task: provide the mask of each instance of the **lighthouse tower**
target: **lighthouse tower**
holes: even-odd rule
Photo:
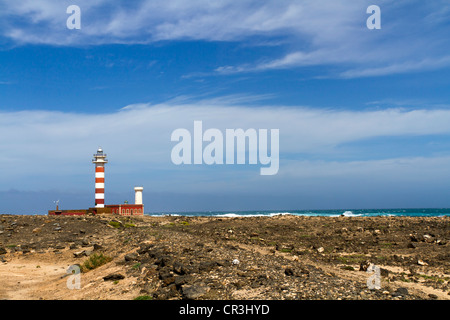
[[[143,187],[136,187],[134,188],[135,192],[135,204],[138,205],[143,205],[143,196],[142,198]]]
[[[105,169],[105,165],[108,161],[106,158],[106,154],[104,154],[102,148],[99,148],[96,154],[93,154],[94,158],[91,162],[95,164],[95,208],[104,208],[104,195]]]

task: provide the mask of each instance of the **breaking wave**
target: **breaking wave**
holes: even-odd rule
[[[193,217],[197,216],[230,218],[247,217],[269,217],[289,215],[298,216],[317,216],[340,217],[356,217],[379,216],[434,216],[439,217],[450,216],[450,208],[434,208],[430,209],[356,209],[350,210],[346,209],[316,210],[269,210],[247,211],[212,211],[180,212],[174,212],[146,213],[146,215],[155,217],[168,216],[189,216]]]
[[[348,217],[353,217],[362,216],[362,214],[356,214],[352,212],[354,211],[346,211],[341,215]]]

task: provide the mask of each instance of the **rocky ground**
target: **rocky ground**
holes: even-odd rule
[[[307,217],[289,216],[234,218],[188,217],[141,217],[97,216],[71,217],[0,215],[0,299],[244,299],[353,299],[376,300],[450,299],[450,217]],[[70,275],[67,271],[71,265],[84,266],[85,261],[101,255],[108,258],[106,263],[91,270],[81,267],[81,289],[69,289],[67,285]],[[381,289],[369,289],[367,279],[374,276],[366,270],[371,264],[380,268]]]

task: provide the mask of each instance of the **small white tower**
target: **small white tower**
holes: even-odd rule
[[[136,187],[134,188],[135,192],[135,204],[138,205],[142,205],[143,203],[143,196],[142,198],[143,187]]]
[[[100,146],[95,155],[94,153],[94,158],[91,162],[95,164],[95,208],[104,208],[105,200],[104,194],[105,184],[105,164],[109,162],[106,158],[106,154],[104,154],[102,149]]]

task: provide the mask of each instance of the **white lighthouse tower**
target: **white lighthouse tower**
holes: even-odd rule
[[[142,198],[143,187],[136,187],[134,188],[135,192],[135,204],[138,205],[143,205],[143,196]]]
[[[106,158],[106,154],[104,154],[102,149],[100,146],[96,154],[93,154],[94,158],[91,162],[95,164],[95,208],[104,208],[105,200],[104,193],[105,183],[104,185],[105,179],[105,165],[108,161]]]

